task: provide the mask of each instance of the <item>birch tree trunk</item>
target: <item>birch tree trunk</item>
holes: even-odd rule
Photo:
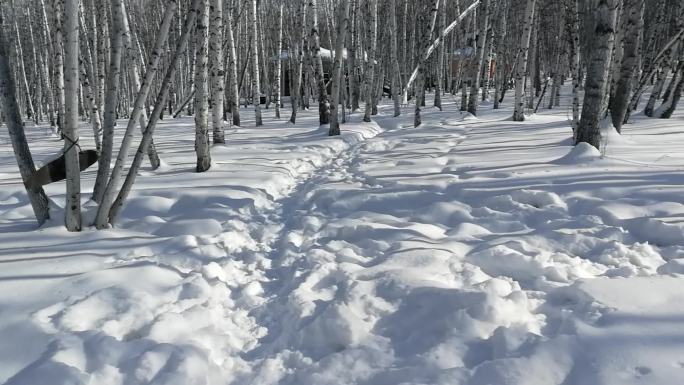
[[[572,77],[572,119],[573,141],[576,137],[577,131],[579,124],[580,113],[579,102],[579,93],[581,72],[580,61],[580,46],[579,27],[578,0],[567,0],[566,9],[568,29],[569,29],[568,37],[570,49],[570,70]]]
[[[436,82],[434,97],[434,105],[442,112],[442,101],[444,68],[445,52],[445,44],[441,44],[438,49],[437,57]],[[436,29],[441,32],[446,27],[446,0],[441,0],[438,22]]]
[[[309,0],[309,8],[312,19],[312,25],[310,35],[310,43],[312,46],[311,57],[313,58],[314,70],[317,83],[318,92],[319,114],[319,124],[321,125],[328,124],[331,111],[331,107],[328,98],[324,75],[322,58],[320,54],[320,39],[318,21],[318,13],[317,0]],[[338,99],[333,95],[333,99]]]
[[[593,38],[596,45],[593,49],[587,70],[583,106],[577,134],[576,143],[587,142],[599,150],[601,137],[599,122],[603,117],[603,100],[608,90],[607,74],[610,69],[612,51],[615,38],[615,30],[618,11],[619,0],[599,0],[595,15],[596,21]]]
[[[251,34],[252,39],[251,43],[253,48],[251,60],[252,68],[252,74],[253,100],[255,111],[255,124],[257,127],[263,125],[261,113],[260,101],[261,91],[260,93],[259,68],[258,36],[257,19],[257,0],[251,0]]]
[[[393,116],[395,117],[400,116],[401,112],[400,106],[401,90],[400,67],[399,67],[397,47],[397,37],[396,4],[396,0],[389,0],[388,4],[390,11],[389,18],[390,26],[389,30],[390,34],[390,68],[392,68],[391,75],[391,86],[394,109]],[[435,104],[436,106],[438,102],[437,98],[438,90],[436,90]],[[439,107],[441,111],[441,103]],[[441,13],[444,15],[445,11]]]
[[[54,61],[54,69],[55,89],[54,91],[57,95],[57,106],[56,110],[57,114],[57,126],[60,133],[63,129],[65,108],[65,88],[64,72],[64,62],[63,49],[64,51],[62,16],[63,11],[62,7],[64,0],[53,0],[53,11],[54,29],[53,33]]]
[[[195,124],[195,148],[197,159],[196,168],[196,172],[206,172],[211,166],[211,159],[209,146],[208,123],[208,35],[209,13],[209,0],[202,0],[198,17],[195,35],[195,63],[195,73],[194,82],[196,91],[194,105],[195,114],[194,118]]]
[[[364,93],[365,109],[363,119],[364,122],[370,122],[371,118],[373,99],[373,84],[375,73],[375,58],[377,43],[377,0],[366,0],[366,16],[367,20],[365,20],[366,25],[367,53],[366,69],[364,79]]]
[[[524,111],[523,88],[528,66],[528,54],[531,34],[533,26],[534,16],[535,0],[527,0],[525,10],[523,24],[523,31],[519,50],[516,63],[515,82],[515,95],[513,121],[525,121]]]
[[[303,0],[298,0],[303,2],[297,7],[299,13],[296,18],[296,23],[295,32],[300,32],[301,36],[293,37],[294,42],[290,51],[291,57],[290,61],[292,62],[292,50],[296,56],[296,58],[292,67],[293,86],[290,92],[291,96],[291,105],[292,111],[290,119],[290,123],[296,124],[296,119],[301,89],[301,85],[303,68],[303,45],[305,38],[304,34],[301,32],[306,24],[306,12]]]
[[[140,77],[140,72],[146,72],[144,64],[144,56],[140,50],[134,45],[132,37],[133,33],[129,25],[128,18],[128,13],[124,4],[122,21],[123,23],[123,29],[122,33],[124,50],[128,71],[127,70],[128,78],[131,82],[135,93],[138,93],[142,88]],[[148,156],[152,169],[157,169],[160,165],[160,160],[153,141],[148,149]],[[146,128],[148,118],[147,111],[144,107],[140,111],[138,119],[141,132]],[[138,60],[140,60],[142,71],[138,69]],[[154,60],[158,60],[158,58],[151,58]],[[157,73],[153,71],[151,74]]]
[[[78,113],[79,63],[79,27],[78,6],[79,0],[64,0],[64,30],[65,34],[64,59],[64,81],[65,109],[63,133],[65,139],[64,147],[66,182],[65,225],[68,231],[81,231],[81,205],[79,151]]]
[[[418,74],[416,80],[416,98],[414,118],[414,127],[418,127],[422,123],[421,118],[421,106],[423,102],[423,96],[425,64],[427,57],[427,53],[430,46],[430,35],[431,37],[434,29],[439,4],[439,0],[429,0],[426,17],[424,20],[423,31],[420,40],[420,48],[417,54],[418,66]]]
[[[16,16],[15,15],[14,27],[16,35],[16,47],[17,61],[19,65],[18,71],[20,72],[26,95],[26,101],[27,105],[28,117],[34,119],[35,122],[38,123],[33,101],[31,95],[29,83],[27,75],[26,68],[20,34]]]
[[[111,7],[113,30],[110,35],[111,41],[110,45],[111,47],[109,71],[107,75],[107,84],[104,99],[104,112],[103,125],[102,148],[98,161],[98,171],[95,183],[92,199],[96,202],[101,202],[110,173],[113,148],[113,144],[114,128],[116,124],[118,93],[120,81],[121,67],[121,61],[123,50],[123,33],[124,29],[123,16],[123,0],[112,0]]]
[[[115,163],[98,208],[96,219],[96,227],[100,229],[107,227],[109,223],[109,214],[116,192],[124,166],[127,160],[130,147],[132,142],[136,124],[141,121],[141,118],[144,112],[145,104],[155,75],[157,71],[176,8],[176,0],[165,0],[166,8],[154,47],[150,54],[150,58],[142,85],[136,87],[137,91],[133,109],[130,116]],[[123,41],[129,40],[128,51],[132,50],[126,19],[123,17]],[[125,15],[125,8],[122,6],[123,14]]]
[[[638,60],[640,35],[643,24],[643,19],[645,0],[626,0],[625,7],[625,11],[627,15],[625,22],[625,29],[623,39],[623,55],[620,67],[619,78],[616,84],[616,88],[611,107],[611,114],[612,122],[617,131],[620,133],[627,110]]]
[[[348,34],[349,25],[349,4],[348,0],[341,0],[339,6],[339,11],[336,35],[335,62],[332,71],[331,104],[330,108],[331,115],[329,136],[340,135],[339,119],[338,114],[339,109],[340,89],[343,80],[342,71],[342,67],[344,56],[344,50],[345,40]]]
[[[281,3],[278,8],[278,25],[277,40],[276,45],[277,49],[276,53],[277,57],[275,75],[275,100],[276,105],[275,108],[275,117],[279,119],[280,118],[281,98],[282,91],[281,89],[282,77],[281,79],[282,69],[282,54],[283,32],[283,4]]]
[[[239,101],[239,85],[237,73],[237,60],[236,47],[233,30],[233,24],[230,10],[226,14],[226,30],[229,54],[229,101],[228,105],[231,113],[232,121],[235,126],[240,126],[241,122],[240,120]]]
[[[189,36],[197,18],[202,0],[193,0],[191,7],[188,11],[183,31],[178,40],[175,51],[169,61],[169,66],[160,87],[153,111],[129,170],[125,180],[111,208],[108,216],[110,225],[115,224],[119,214],[130,192],[135,180],[148,146],[150,145],[157,123],[166,104],[172,79],[174,79],[178,68],[181,55],[186,49],[188,45]]]
[[[659,118],[664,119],[670,118],[674,112],[681,97],[682,91],[684,87],[684,54],[680,59],[672,81],[675,85],[668,96],[663,99],[665,99],[661,106],[655,111],[654,115]]]
[[[1,111],[8,129],[10,138],[20,173],[25,185],[29,200],[39,225],[44,224],[49,218],[49,201],[42,187],[34,188],[30,188],[26,185],[26,181],[35,171],[35,167],[27,141],[25,134],[20,112],[16,99],[16,86],[13,79],[9,62],[9,58],[6,39],[2,28],[0,28],[0,85]],[[0,25],[3,25],[2,15],[0,12]]]
[[[484,63],[486,39],[490,15],[489,0],[482,0],[480,4],[482,17],[482,23],[479,27],[479,30],[477,38],[477,50],[473,65],[473,69],[470,93],[468,104],[468,112],[476,117],[479,99],[480,79],[482,75],[482,68]]]
[[[221,144],[225,143],[223,123],[224,92],[225,90],[224,79],[225,79],[223,47],[222,41],[223,39],[223,0],[211,0],[210,15],[210,30],[209,35],[211,79],[211,94],[212,106],[211,111],[212,117],[213,139],[213,144]]]

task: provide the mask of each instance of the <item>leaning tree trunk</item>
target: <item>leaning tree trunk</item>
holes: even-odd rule
[[[144,65],[144,57],[134,44],[132,38],[133,31],[130,28],[128,20],[128,13],[124,4],[123,11],[123,33],[122,33],[125,56],[128,68],[127,75],[132,84],[134,92],[138,92],[141,88],[140,72],[146,72]],[[148,150],[148,156],[152,169],[157,170],[160,166],[160,159],[156,151],[154,142],[152,142]],[[138,118],[141,132],[145,129],[148,120],[147,111],[143,105]],[[138,60],[136,56],[140,58],[142,71],[138,70]]]
[[[113,149],[113,144],[114,128],[116,124],[116,112],[121,70],[121,60],[123,49],[123,33],[124,29],[123,18],[123,0],[113,0],[111,4],[111,9],[113,25],[113,30],[110,34],[111,42],[110,64],[107,79],[106,90],[104,100],[103,134],[102,139],[102,149],[98,161],[98,171],[95,183],[92,199],[96,202],[101,202],[110,172]]]
[[[209,13],[209,0],[202,0],[202,4],[200,7],[200,13],[197,20],[195,40],[196,53],[195,76],[194,82],[196,91],[194,104],[195,114],[194,118],[195,124],[195,147],[197,159],[196,168],[196,172],[206,172],[211,166],[211,159],[209,146],[208,123],[208,35]]]
[[[513,119],[515,121],[525,121],[524,110],[523,89],[525,77],[528,69],[528,56],[531,34],[533,26],[534,16],[535,0],[527,0],[525,10],[524,17],[523,32],[515,66],[515,95]]]
[[[585,86],[585,93],[582,111],[575,143],[586,142],[599,149],[601,137],[599,122],[603,117],[603,101],[608,91],[607,75],[610,68],[612,51],[615,39],[615,31],[619,0],[599,0],[596,12],[596,22],[593,39],[596,45],[592,51],[587,70]]]
[[[349,4],[348,0],[341,0],[339,7],[339,20],[337,24],[335,56],[335,60],[332,72],[331,103],[330,107],[331,109],[329,136],[340,135],[338,111],[339,111],[339,99],[341,84],[343,80],[342,75],[342,68],[344,53],[345,38],[348,34],[349,12]]]
[[[645,0],[626,0],[625,6],[627,15],[623,40],[623,52],[622,61],[620,66],[619,79],[617,80],[615,93],[610,107],[612,122],[617,131],[620,132],[627,110],[638,60],[640,35],[643,24],[643,19]]]
[[[171,80],[175,78],[176,71],[180,65],[179,61],[182,53],[187,49],[190,32],[197,18],[202,0],[194,0],[188,12],[184,27],[178,41],[173,55],[169,60],[169,66],[160,87],[153,111],[129,170],[125,180],[109,212],[109,224],[114,224],[129,194],[137,176],[138,171],[148,147],[151,143],[155,129],[168,98]]]
[[[79,64],[79,33],[78,0],[64,0],[64,30],[65,34],[64,55],[64,82],[65,106],[64,124],[62,132],[65,140],[64,147],[66,183],[65,225],[68,231],[81,231],[81,205],[79,151],[78,141],[79,137],[78,130],[79,118],[78,114]]]
[[[114,168],[113,168],[98,208],[96,219],[96,227],[101,229],[107,227],[109,220],[109,213],[115,197],[121,175],[131,146],[136,125],[140,120],[144,112],[145,104],[151,88],[153,79],[157,71],[176,8],[176,0],[165,0],[166,4],[166,8],[156,41],[154,48],[151,52],[144,79],[138,90],[134,103],[134,107],[130,115],[128,122],[116,160]],[[124,19],[124,38],[130,45],[130,38],[126,26],[126,20]]]
[[[8,129],[15,156],[22,179],[24,182],[30,202],[39,225],[42,225],[45,221],[49,219],[49,201],[42,187],[32,189],[27,186],[26,182],[31,175],[35,172],[35,167],[26,138],[18,104],[16,100],[16,87],[12,76],[12,72],[10,67],[7,43],[2,28],[0,28],[0,85],[1,111]],[[0,25],[3,25],[2,15],[0,12]]]

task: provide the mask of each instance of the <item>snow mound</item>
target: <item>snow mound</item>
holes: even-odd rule
[[[601,154],[599,150],[593,146],[585,142],[581,142],[576,145],[564,156],[552,162],[554,163],[567,165],[587,163],[601,158]]]

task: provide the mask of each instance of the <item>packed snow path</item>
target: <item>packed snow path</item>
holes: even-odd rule
[[[30,211],[18,185],[2,196],[0,302],[0,380],[12,384],[511,384],[678,384],[684,373],[684,345],[681,340],[684,292],[683,171],[681,116],[669,124],[637,118],[632,137],[610,136],[606,159],[583,145],[571,150],[567,123],[562,110],[541,114],[522,124],[505,121],[511,111],[489,112],[479,120],[462,116],[450,104],[444,112],[426,109],[423,127],[412,129],[409,115],[398,119],[382,116],[369,125],[352,116],[342,138],[327,138],[324,131],[311,130],[316,113],[304,114],[300,127],[275,122],[262,129],[237,129],[226,147],[215,147],[213,171],[201,175],[188,172],[192,157],[188,122],[170,123],[158,139],[166,168],[141,177],[118,230],[67,234],[57,221],[39,232],[27,231]]]

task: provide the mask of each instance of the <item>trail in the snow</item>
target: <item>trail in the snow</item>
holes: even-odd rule
[[[394,306],[377,294],[374,279],[356,277],[355,272],[391,263],[392,250],[381,244],[388,240],[380,234],[374,234],[373,223],[348,226],[338,222],[348,221],[347,214],[360,218],[369,214],[371,220],[386,225],[389,232],[397,230],[397,238],[417,244],[426,241],[424,251],[434,247],[434,252],[450,255],[459,250],[448,245],[443,248],[423,237],[439,236],[440,229],[427,223],[420,225],[401,223],[401,219],[382,214],[376,216],[360,207],[334,207],[348,198],[360,206],[382,201],[388,195],[392,201],[393,189],[401,202],[400,192],[393,183],[370,176],[366,169],[393,151],[407,159],[396,161],[397,171],[404,165],[415,165],[422,157],[435,158],[458,151],[458,145],[466,139],[470,127],[460,120],[438,121],[427,120],[437,129],[422,130],[411,136],[412,125],[381,118],[380,123],[394,127],[343,152],[326,167],[320,169],[282,202],[277,220],[284,225],[268,256],[272,263],[272,269],[266,274],[270,282],[264,285],[267,301],[250,313],[268,332],[254,349],[244,354],[243,358],[258,366],[249,380],[254,384],[281,383],[301,383],[313,380],[309,376],[321,369],[320,365],[337,365],[364,360],[364,356],[370,354],[366,363],[373,370],[350,373],[347,379],[330,378],[331,383],[367,380],[376,375],[390,379],[395,375],[387,372],[391,362],[409,359],[413,351],[395,352],[386,344],[394,338],[373,334],[374,320],[357,318],[375,317],[377,321],[389,315]],[[412,137],[407,141],[426,147],[426,152],[401,153],[405,135]],[[430,147],[435,141],[449,144],[445,146]],[[341,231],[360,231],[359,235],[338,233]],[[410,213],[413,207],[395,207]],[[409,166],[402,174],[410,174],[412,170]],[[455,164],[443,165],[455,169]],[[423,274],[430,275],[432,271],[428,269]],[[396,253],[402,251],[403,247],[397,247]],[[391,202],[385,209],[393,209]]]

